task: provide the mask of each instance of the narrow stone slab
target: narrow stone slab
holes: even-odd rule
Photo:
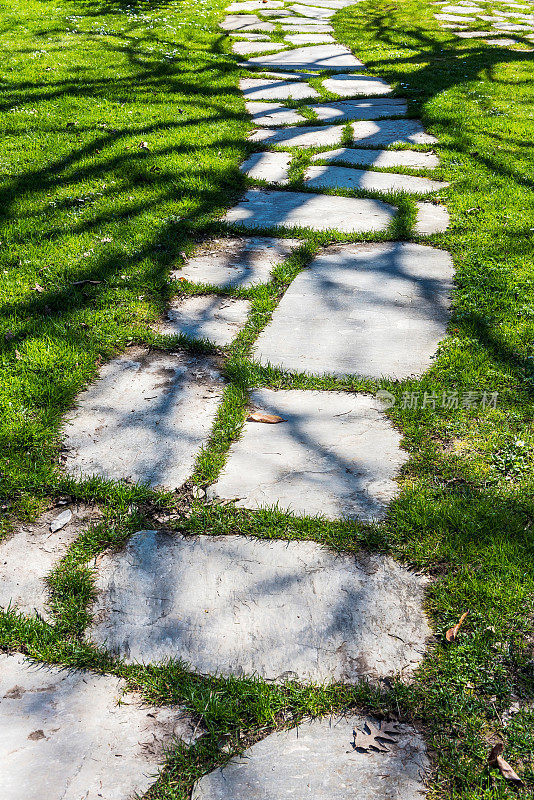
[[[124,479],[173,489],[182,485],[192,472],[196,457],[208,439],[222,395],[222,381],[207,359],[196,359],[181,353],[157,353],[134,347],[102,368],[99,379],[79,396],[77,404],[64,428],[64,446],[67,456],[66,469],[73,474],[87,476],[95,475],[112,480]]]
[[[129,800],[134,796],[144,795],[156,780],[159,768],[165,759],[165,750],[178,738],[190,743],[194,737],[194,727],[191,719],[175,706],[158,708],[144,705],[136,694],[123,695],[124,682],[114,677],[98,675],[78,670],[63,670],[43,665],[32,665],[20,655],[0,655],[0,760],[2,764],[2,800],[99,800]]]
[[[262,79],[247,79],[240,79],[239,86],[246,100],[255,101],[284,100],[298,100],[318,97],[318,92],[306,83],[284,80]]]
[[[245,325],[250,308],[250,304],[248,300],[221,297],[216,295],[201,295],[178,299],[172,302],[167,312],[165,322],[159,326],[162,333],[170,335],[176,335],[183,334],[195,339],[207,339],[219,346],[226,346],[232,342]]]
[[[263,364],[270,364],[281,369],[316,374],[359,375],[377,378],[384,376],[401,379],[424,372],[430,365],[439,342],[445,334],[452,286],[453,269],[450,255],[444,251],[410,243],[391,242],[371,244],[351,244],[328,247],[317,256],[307,269],[297,275],[275,310],[271,321],[259,336],[253,354]]]
[[[241,14],[239,15],[229,15],[220,23],[220,27],[224,30],[231,31],[243,30],[244,31],[274,31],[276,26],[271,23],[261,21],[260,18],[255,15],[249,15]]]
[[[234,41],[232,44],[232,52],[233,52],[239,55],[247,55],[254,53],[284,49],[285,45],[278,42],[239,41]]]
[[[59,561],[63,558],[71,544],[94,523],[101,517],[96,507],[80,505],[77,506],[61,506],[47,512],[34,522],[18,526],[12,535],[0,542],[0,608],[5,610],[11,605],[24,614],[32,615],[36,614],[49,620],[48,605],[49,591],[45,580]],[[59,530],[51,532],[51,524],[65,508],[72,511],[72,516],[69,522]]]
[[[269,36],[265,34],[251,33],[244,33],[240,31],[236,32],[230,32],[230,36],[238,38],[239,36],[239,40],[248,41],[271,41]]]
[[[261,128],[253,132],[248,138],[251,142],[261,142],[268,145],[276,145],[290,147],[310,147],[331,146],[340,143],[343,137],[344,125],[333,125],[331,126],[303,126],[273,130],[266,128]]]
[[[232,2],[226,9],[226,13],[241,12],[251,10],[278,9],[283,8],[284,3],[277,0],[246,0],[243,2]]]
[[[422,659],[429,630],[422,607],[424,580],[388,558],[372,556],[335,555],[314,542],[268,541],[237,536],[181,536],[143,530],[133,535],[121,553],[104,555],[99,564],[96,582],[95,623],[88,633],[92,641],[132,663],[182,659],[198,673],[236,676],[256,674],[268,680],[331,681],[356,682],[363,678],[375,679],[399,673],[408,677]]]
[[[275,102],[267,102],[255,101],[246,103],[247,112],[251,115],[254,125],[272,127],[292,124],[305,121],[305,117],[295,109],[288,108]]]
[[[346,100],[320,105],[314,105],[310,108],[316,115],[318,121],[333,122],[338,122],[346,120],[360,120],[378,119],[384,117],[401,116],[407,114],[407,106],[406,101],[398,99],[368,99],[364,100]]]
[[[238,204],[228,211],[224,218],[225,222],[249,229],[267,228],[282,226],[286,228],[307,228],[317,231],[335,230],[347,233],[357,233],[385,230],[395,215],[395,209],[379,201],[357,198],[339,197],[298,192],[282,192],[252,189],[248,191],[243,199]]]
[[[493,24],[493,28],[497,30],[512,31],[530,31],[534,30],[534,27],[531,25],[518,24],[508,23],[497,23]]]
[[[317,24],[309,25],[311,24],[301,25],[294,24],[289,21],[281,20],[281,26],[284,31],[303,34],[308,33],[329,33],[333,32],[333,27],[329,25]]]
[[[422,736],[413,728],[403,724],[387,724],[370,717],[351,716],[338,718],[327,717],[303,722],[296,728],[276,732],[249,748],[240,756],[203,777],[193,789],[192,800],[261,800],[269,798],[280,800],[339,800],[344,797],[353,800],[423,800],[426,793],[425,779],[430,773],[430,764]],[[380,728],[384,731],[396,730],[396,735],[389,735],[386,748],[378,747],[364,751],[356,748],[358,741],[365,743],[368,738],[363,734]]]
[[[365,121],[352,123],[353,135],[353,141],[361,145],[371,147],[386,147],[392,144],[402,143],[421,144],[433,144],[438,141],[435,137],[425,132],[421,123],[417,120],[409,119],[405,120],[385,120],[376,122],[370,121]]]
[[[260,152],[252,155],[241,165],[240,170],[249,177],[255,180],[264,180],[281,185],[289,183],[289,168],[292,158],[289,154],[282,152]]]
[[[280,19],[280,24],[296,27],[303,27],[314,28],[318,26],[327,25],[332,30],[331,24],[326,20],[313,19],[311,18],[293,15],[288,15],[288,16]]]
[[[262,237],[251,237],[249,238],[225,238],[209,241],[198,249],[196,255],[186,261],[182,269],[173,274],[174,279],[182,277],[189,281],[220,286],[227,288],[247,288],[269,282],[272,270],[290,256],[292,251],[300,245],[300,241],[295,239],[278,239]]]
[[[486,44],[494,46],[508,47],[510,46],[520,44],[517,40],[506,38],[500,39],[486,39],[485,42]]]
[[[362,65],[362,62],[355,58],[347,47],[337,44],[332,45],[319,45],[304,47],[268,55],[254,57],[247,62],[251,65],[271,67],[284,70],[302,69],[333,70],[346,71]]]
[[[401,174],[376,172],[336,166],[312,166],[307,168],[304,179],[309,188],[318,189],[324,188],[361,190],[381,192],[430,193],[449,186],[446,183],[425,178]]]
[[[325,79],[323,85],[325,89],[331,92],[342,96],[363,95],[367,96],[378,95],[385,95],[391,93],[391,88],[384,80],[370,76],[363,75],[359,76],[351,75],[339,75]]]
[[[457,5],[447,5],[442,7],[441,11],[446,14],[452,14],[467,15],[472,14],[481,13],[485,10],[481,7],[470,5],[471,6]]]
[[[327,19],[333,16],[336,12],[336,10],[327,8],[302,4],[293,4],[289,9],[297,14],[310,18],[321,19]]]
[[[419,235],[430,235],[445,232],[449,225],[449,215],[447,209],[442,205],[438,205],[431,203],[420,202],[416,204],[417,213],[414,231]]]
[[[490,32],[486,30],[487,31],[474,31],[470,30],[468,31],[458,31],[454,34],[459,38],[468,39],[483,38],[488,36]]]
[[[335,163],[382,168],[389,168],[400,167],[432,169],[439,166],[439,158],[434,154],[408,150],[370,150],[350,148],[340,148],[335,150],[319,153],[313,155],[311,161],[326,161],[330,163]]]
[[[301,5],[310,5],[316,7],[339,9],[347,7],[355,4],[355,0],[313,0],[313,2],[302,2]]]
[[[284,39],[294,45],[328,43],[335,43],[333,36],[327,33],[298,33],[300,34],[286,35]]]
[[[447,22],[456,22],[460,23],[475,22],[476,18],[474,17],[462,16],[447,14],[436,14],[435,17],[437,20]]]

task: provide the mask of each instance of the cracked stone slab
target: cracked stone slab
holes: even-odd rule
[[[271,31],[275,30],[275,26],[271,23],[265,22],[255,15],[248,15],[243,14],[239,15],[229,15],[220,23],[220,27],[224,30],[229,31],[245,30],[246,31],[252,30]]]
[[[100,646],[130,662],[157,663],[169,658],[185,660],[196,673],[216,675],[258,675],[268,680],[331,681],[356,682],[362,678],[375,679],[396,674],[409,677],[422,660],[429,629],[423,610],[423,592],[426,581],[385,556],[335,555],[314,542],[267,541],[241,536],[184,536],[155,531],[141,531],[133,535],[121,552],[102,556],[96,576],[97,599],[94,608],[94,624],[87,635]]]
[[[240,80],[239,87],[247,101],[294,100],[313,98],[318,97],[318,92],[306,83],[292,81],[271,79],[250,79],[246,78]]]
[[[145,794],[154,782],[165,759],[164,750],[178,739],[191,743],[195,736],[192,720],[177,706],[155,707],[144,705],[135,693],[124,694],[125,683],[119,679],[78,670],[61,670],[50,666],[32,664],[19,655],[0,655],[0,760],[2,764],[2,799],[10,800],[126,800]]]
[[[247,63],[251,65],[268,67],[282,70],[305,69],[345,71],[362,66],[362,62],[353,56],[349,49],[339,44],[332,45],[314,45],[262,56],[251,58]]]
[[[248,288],[269,282],[273,269],[288,258],[301,242],[295,239],[279,239],[263,237],[251,237],[249,238],[223,238],[209,241],[198,249],[195,255],[187,260],[182,269],[173,274],[174,278],[184,277],[187,281],[221,286],[225,288]]]
[[[292,282],[273,314],[271,321],[261,333],[254,347],[254,356],[258,361],[281,369],[315,374],[360,375],[378,379],[384,376],[401,379],[424,372],[429,366],[441,338],[445,335],[452,287],[453,268],[450,255],[444,251],[411,243],[389,242],[385,243],[339,245],[326,248]]]
[[[202,446],[207,443],[223,392],[222,380],[208,359],[195,358],[182,353],[158,353],[134,347],[128,349],[125,354],[103,366],[97,381],[81,394],[63,429],[64,448],[67,458],[65,467],[71,474],[146,483],[171,489],[181,486],[193,471],[195,460]]]
[[[289,168],[292,158],[289,154],[282,152],[269,152],[268,151],[253,154],[241,165],[240,170],[246,174],[249,178],[256,180],[263,180],[280,185],[286,185],[289,181]]]
[[[338,189],[361,190],[377,192],[401,192],[421,194],[437,191],[448,186],[448,183],[425,178],[401,174],[376,172],[351,168],[334,166],[309,166],[305,172],[304,179],[308,188],[319,189],[329,188]]]
[[[160,332],[169,335],[176,335],[183,334],[195,339],[207,339],[219,346],[227,346],[235,339],[246,323],[250,307],[250,302],[242,299],[228,298],[212,295],[198,295],[176,300],[171,303],[166,315],[166,319],[159,327]]]
[[[288,108],[275,102],[261,102],[255,101],[246,103],[246,110],[252,116],[252,121],[255,125],[273,127],[287,125],[305,121],[305,117],[301,114],[296,109]]]
[[[431,203],[420,202],[416,204],[416,220],[414,228],[415,232],[420,235],[430,235],[445,232],[449,226],[450,217],[445,206]]]
[[[260,128],[254,131],[247,139],[253,142],[261,142],[267,145],[277,145],[289,147],[311,147],[330,146],[341,143],[344,131],[344,125],[326,125],[324,126],[302,126],[291,128],[282,128],[275,130],[267,128]]]
[[[249,41],[234,41],[232,44],[232,52],[233,52],[239,55],[247,55],[254,53],[284,49],[285,45],[281,43],[273,42]]]
[[[0,541],[0,608],[6,609],[11,605],[24,614],[40,616],[45,619],[50,619],[48,608],[49,591],[46,579],[60,560],[65,556],[70,545],[93,524],[100,519],[100,513],[96,507],[81,505],[64,506],[53,509],[40,516],[36,521],[18,526],[10,537]],[[60,513],[68,508],[73,514],[68,523],[59,530],[52,532],[50,526]]]
[[[333,36],[327,33],[297,33],[299,34],[288,35],[283,38],[287,41],[294,45],[308,44],[335,43]]]
[[[392,89],[385,81],[371,76],[363,75],[337,75],[324,80],[323,85],[326,90],[341,96],[362,95],[370,96],[373,95],[385,95],[391,93]]]
[[[317,120],[327,122],[337,122],[347,120],[360,120],[378,119],[384,117],[404,116],[407,112],[407,106],[406,101],[398,99],[364,99],[360,100],[345,100],[319,105],[310,106],[311,110],[316,114]]]
[[[413,119],[400,120],[366,121],[352,123],[353,135],[353,141],[368,147],[386,147],[390,145],[400,143],[423,144],[435,144],[438,140],[433,136],[426,133],[420,121]]]
[[[335,150],[318,153],[312,156],[312,161],[326,161],[330,163],[335,163],[382,168],[390,168],[399,167],[432,169],[439,166],[439,159],[434,153],[406,150],[372,150],[348,148],[340,148]]]
[[[247,192],[245,196],[238,204],[228,211],[224,218],[225,222],[249,229],[268,228],[282,226],[288,228],[307,228],[317,231],[335,230],[347,233],[376,231],[385,230],[396,214],[395,208],[375,200],[297,192],[261,190],[252,189]]]
[[[193,790],[192,800],[294,800],[336,800],[349,797],[353,800],[423,800],[427,792],[426,781],[430,774],[430,763],[423,737],[413,727],[403,724],[380,723],[375,718],[351,715],[336,718],[326,717],[301,722],[298,727],[273,733],[235,757],[224,766],[216,769],[199,780]],[[397,733],[389,736],[386,752],[358,752],[354,743],[365,739],[363,734],[377,729],[381,732],[394,729]]]

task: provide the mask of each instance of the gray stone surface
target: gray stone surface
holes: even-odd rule
[[[283,262],[300,243],[297,239],[278,239],[262,237],[251,237],[249,238],[225,238],[209,241],[198,249],[195,256],[188,259],[181,270],[173,274],[175,278],[183,277],[193,282],[236,288],[249,288],[269,281],[272,270],[279,264]]]
[[[335,43],[335,40],[331,34],[325,33],[297,33],[299,34],[287,35],[284,39],[294,45],[328,43]]]
[[[336,10],[322,7],[302,4],[295,4],[289,7],[291,11],[309,18],[322,19],[327,19],[333,16],[336,12]]]
[[[289,228],[301,227],[317,231],[335,230],[347,233],[366,232],[385,230],[394,217],[396,211],[390,206],[375,200],[286,191],[282,192],[252,189],[248,191],[243,199],[226,214],[223,221],[250,229],[266,228],[282,226]]]
[[[330,188],[384,192],[429,193],[445,188],[448,184],[443,182],[402,174],[377,172],[337,166],[309,166],[305,173],[305,181],[308,187],[313,189]]]
[[[300,28],[300,26],[304,27],[313,28],[324,25],[328,25],[331,30],[332,28],[331,24],[326,20],[314,19],[300,16],[290,15],[279,20],[281,24]]]
[[[303,69],[346,71],[362,65],[361,61],[355,58],[347,48],[339,44],[332,45],[313,45],[263,56],[259,56],[249,59],[248,64],[286,70]]]
[[[439,158],[433,153],[426,153],[418,151],[404,150],[372,150],[348,148],[340,148],[335,150],[318,153],[312,157],[312,161],[326,161],[330,163],[337,163],[382,168],[402,167],[432,169],[439,166]]]
[[[156,780],[159,769],[164,760],[164,749],[179,738],[190,742],[194,736],[193,722],[177,706],[158,708],[147,706],[134,694],[123,695],[124,683],[115,677],[98,675],[78,670],[61,670],[43,665],[33,665],[20,655],[0,655],[0,761],[2,765],[2,800],[129,800],[136,794],[143,795]]]
[[[283,152],[269,152],[268,151],[253,154],[241,165],[240,169],[250,178],[257,180],[264,180],[281,185],[287,184],[289,180],[288,172],[292,157],[288,154]]]
[[[253,123],[259,126],[276,127],[305,121],[305,117],[301,114],[296,109],[288,108],[275,102],[269,102],[255,101],[246,103],[247,112],[251,115]]]
[[[381,725],[375,718],[350,715],[346,717],[305,720],[298,727],[273,733],[246,750],[243,755],[233,758],[228,764],[209,773],[198,782],[193,790],[192,800],[302,800],[340,800],[346,798],[352,800],[423,800],[426,793],[425,779],[430,774],[430,765],[423,737],[415,730],[407,725],[382,723],[382,730],[397,729],[397,735],[389,737],[387,752],[358,752],[353,745],[362,738],[361,733]]]
[[[243,30],[244,31],[271,31],[275,30],[275,26],[271,23],[261,21],[259,17],[255,15],[248,15],[243,14],[239,15],[229,15],[220,23],[220,27],[224,30],[231,31]]]
[[[263,143],[267,145],[276,145],[290,147],[309,147],[332,146],[341,142],[344,130],[344,125],[327,125],[323,126],[303,126],[273,130],[266,128],[257,129],[248,137],[250,141]]]
[[[386,147],[392,144],[401,143],[424,144],[433,144],[437,142],[435,137],[425,132],[421,123],[417,119],[401,120],[365,121],[352,123],[353,135],[353,140],[359,144],[370,147]]]
[[[477,18],[473,17],[444,14],[436,14],[435,16],[438,21],[451,22],[465,23],[470,22],[475,22]]]
[[[254,673],[269,680],[332,681],[355,682],[364,677],[374,679],[399,673],[407,677],[421,661],[429,631],[422,607],[424,580],[387,557],[336,555],[313,542],[266,541],[242,536],[183,536],[143,530],[132,536],[121,553],[102,556],[96,577],[95,622],[87,636],[113,653],[119,653],[128,663],[183,659],[198,673],[241,676]],[[257,426],[270,429],[281,426]]]
[[[277,42],[245,41],[234,41],[232,44],[232,51],[239,55],[248,55],[252,53],[256,53],[284,49],[285,45],[281,43]]]
[[[175,300],[171,303],[167,313],[165,322],[160,325],[161,332],[170,335],[184,334],[194,339],[207,339],[219,346],[226,346],[233,341],[245,325],[250,308],[250,304],[248,300],[221,297],[216,295],[198,295]]]
[[[457,31],[455,35],[461,38],[467,39],[482,38],[486,37],[491,33],[488,31],[474,31],[471,30],[467,31]]]
[[[348,120],[368,120],[405,115],[407,110],[406,102],[398,99],[372,99],[358,100],[346,100],[311,106],[312,110],[316,115],[318,121],[329,122],[338,122]]]
[[[306,83],[293,81],[270,79],[252,79],[246,78],[240,80],[239,86],[246,100],[255,101],[286,100],[290,99],[295,100],[314,98],[318,96],[318,92]]]
[[[402,379],[426,370],[446,329],[453,271],[450,256],[444,251],[410,243],[390,242],[386,243],[338,245],[326,248],[314,259],[308,268],[297,275],[275,310],[271,321],[259,336],[254,349],[254,356],[262,363],[293,371],[304,371],[315,374],[360,375],[378,378],[385,376]]]
[[[262,11],[265,9],[283,9],[284,3],[277,0],[246,0],[243,2],[232,2],[226,9],[226,13],[238,13],[253,10],[258,10]]]
[[[388,504],[397,493],[395,477],[408,456],[400,448],[400,438],[371,396],[305,390],[275,391],[266,389],[252,392],[252,404],[256,409],[281,416],[284,421],[273,426],[246,421],[241,438],[231,446],[226,464],[218,480],[208,492],[208,497],[235,500],[238,507],[257,509],[276,505],[282,510],[301,515],[368,520],[382,516]],[[300,337],[299,324],[305,308],[296,321],[295,336]],[[323,325],[323,320],[313,318],[310,313],[310,324]]]
[[[309,33],[329,33],[333,32],[333,27],[325,24],[308,24],[304,25],[293,23],[289,20],[280,20],[281,26],[284,31],[292,33],[302,33],[300,34]],[[306,21],[310,23],[310,20]]]
[[[442,13],[455,14],[465,15],[466,14],[474,14],[479,12],[483,12],[483,8],[473,5],[444,5],[441,9]]]
[[[316,1],[309,3],[307,2],[301,4],[305,5],[309,5],[315,7],[338,9],[344,8],[355,4],[359,0],[318,0]]]
[[[384,81],[378,78],[366,75],[337,75],[324,80],[323,85],[326,90],[341,96],[364,95],[368,96],[375,95],[387,95],[392,91],[390,86]]]
[[[489,45],[496,46],[506,47],[519,44],[517,40],[506,38],[500,39],[485,39],[485,43]]]
[[[449,215],[447,209],[442,205],[424,202],[420,202],[416,204],[417,211],[414,229],[418,235],[430,235],[445,232],[449,225]]]
[[[47,606],[49,594],[46,578],[66,553],[70,545],[100,517],[98,510],[93,507],[80,505],[68,506],[72,513],[71,520],[58,531],[52,532],[50,528],[52,523],[66,506],[59,507],[47,512],[34,522],[18,526],[8,538],[0,541],[0,608],[5,609],[11,605],[21,612],[30,615],[37,614],[44,618],[49,619]]]
[[[181,486],[190,475],[201,447],[207,442],[222,394],[222,381],[208,359],[193,358],[182,353],[157,353],[133,347],[103,367],[98,380],[79,396],[75,409],[69,414],[63,430],[64,446],[67,455],[66,468],[71,474],[89,476],[94,475],[113,480],[124,479],[172,489]]]
[[[230,32],[230,36],[238,38],[244,41],[270,41],[270,37],[266,34],[252,33],[244,33],[240,31],[235,32]]]

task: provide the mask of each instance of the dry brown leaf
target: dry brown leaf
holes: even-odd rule
[[[281,417],[277,415],[271,414],[264,412],[251,412],[247,417],[247,421],[259,422],[260,423],[274,424],[287,421]]]
[[[364,724],[364,731],[354,729],[353,732],[354,739],[352,745],[353,749],[360,752],[367,752],[370,750],[377,752],[389,752],[389,748],[385,744],[397,744],[397,739],[392,737],[397,737],[399,733],[394,726],[382,724],[378,727],[367,721]]]
[[[490,767],[499,769],[499,770],[504,778],[517,786],[523,786],[524,784],[517,774],[504,758],[502,756],[504,746],[502,742],[498,742],[492,749],[488,757],[488,763]]]
[[[445,637],[448,642],[451,642],[455,640],[461,627],[467,616],[469,612],[464,612],[461,616],[457,624],[446,631]]]

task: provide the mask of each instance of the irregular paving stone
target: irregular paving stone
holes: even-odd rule
[[[370,396],[328,392],[292,390],[288,391],[259,390],[252,393],[252,405],[259,410],[281,416],[284,421],[274,426],[246,422],[240,440],[231,445],[227,462],[218,480],[208,491],[208,497],[235,501],[238,507],[255,509],[275,505],[284,511],[312,516],[369,520],[383,515],[387,505],[398,492],[394,478],[407,457],[399,447],[401,439]]]
[[[365,100],[346,100],[320,105],[314,105],[310,107],[315,114],[318,121],[326,121],[337,122],[345,120],[360,119],[364,120],[405,115],[407,111],[407,105],[404,100],[392,99],[367,99]]]
[[[272,270],[290,256],[292,251],[300,245],[299,239],[278,239],[262,237],[251,237],[249,238],[224,238],[210,241],[200,247],[195,256],[187,260],[182,269],[172,275],[176,278],[183,277],[187,280],[194,282],[221,286],[225,288],[247,288],[269,282]]]
[[[281,185],[289,183],[289,168],[292,158],[290,155],[282,152],[261,152],[252,155],[241,165],[240,169],[249,177],[255,180],[264,180]]]
[[[460,38],[468,39],[475,38],[483,38],[489,35],[490,31],[473,31],[460,31],[456,32],[456,36]]]
[[[519,44],[517,40],[505,38],[500,39],[485,39],[485,43],[489,45],[506,47]]]
[[[453,22],[460,22],[458,23],[467,22],[474,22],[476,21],[475,17],[459,16],[455,15],[443,14],[436,14],[435,18],[440,21]]]
[[[421,177],[417,177],[401,174],[376,172],[335,166],[312,166],[307,168],[304,179],[308,187],[313,189],[330,188],[361,190],[380,192],[428,193],[447,187],[447,183],[436,181]]]
[[[376,379],[386,376],[402,379],[424,372],[429,366],[441,338],[445,335],[452,284],[453,269],[450,255],[444,251],[410,243],[390,242],[386,243],[338,245],[326,248],[314,259],[308,268],[297,275],[273,313],[272,319],[260,335],[254,348],[254,355],[260,362],[285,370],[322,374],[369,376]]]
[[[267,29],[264,26],[263,30],[274,30],[275,26],[270,23],[263,23],[257,15],[246,15],[229,15],[220,23],[220,27],[225,30],[234,31],[249,28],[253,25],[268,25]]]
[[[344,126],[340,125],[331,126],[302,126],[291,128],[284,128],[273,130],[266,128],[261,128],[253,132],[248,138],[251,142],[261,142],[267,145],[284,145],[288,147],[310,147],[329,146],[341,143],[344,131]]]
[[[335,163],[383,168],[403,167],[432,169],[439,166],[439,158],[434,154],[408,150],[371,150],[348,148],[340,148],[335,150],[318,153],[312,156],[312,161],[324,161]]]
[[[166,353],[150,352],[134,347],[102,368],[100,378],[79,396],[77,404],[64,428],[64,446],[67,453],[66,467],[69,472],[87,476],[94,475],[113,480],[125,479],[173,489],[182,485],[192,472],[195,460],[203,444],[207,442],[222,394],[222,381],[207,359],[196,359],[181,353]]]
[[[446,231],[449,225],[449,215],[447,210],[444,206],[431,203],[421,202],[416,204],[416,222],[414,228],[415,233],[419,235],[429,235]]]
[[[304,47],[273,54],[251,58],[248,62],[251,65],[263,66],[286,70],[299,69],[338,70],[343,71],[357,67],[362,66],[362,62],[355,58],[347,47],[337,44],[332,45],[319,45]]]
[[[516,24],[508,23],[500,23],[492,25],[496,30],[513,31],[529,31],[533,30],[533,26],[531,25]]]
[[[333,36],[327,33],[301,33],[297,34],[284,36],[285,40],[294,45],[306,44],[335,43]]]
[[[283,106],[278,103],[264,102],[247,102],[246,105],[247,112],[251,115],[253,123],[257,125],[272,126],[284,125],[296,123],[304,121],[305,117],[296,110]]]
[[[246,100],[257,101],[264,100],[285,100],[290,99],[295,100],[312,98],[318,96],[318,92],[306,83],[283,80],[263,79],[247,79],[240,79],[239,86]]]
[[[333,16],[337,12],[333,9],[301,4],[297,4],[290,6],[290,10],[297,14],[302,15],[308,18],[323,19],[327,19]]]
[[[242,41],[234,41],[232,44],[232,51],[239,55],[247,55],[253,53],[284,49],[285,45],[281,43],[274,42]]]
[[[297,25],[285,21],[281,21],[283,30],[289,32],[294,33],[298,32],[301,34],[308,33],[330,33],[334,31],[331,25],[321,25],[317,24],[311,25]]]
[[[77,670],[63,670],[43,665],[33,665],[18,655],[0,655],[0,759],[2,763],[2,800],[63,800],[126,800],[145,793],[156,780],[158,769],[165,759],[165,750],[178,738],[190,743],[195,736],[192,721],[176,706],[156,708],[144,705],[135,694],[123,695],[124,682],[116,678]]]
[[[325,79],[323,82],[324,89],[341,96],[362,95],[383,95],[388,94],[392,91],[390,86],[384,81],[378,78],[363,75],[359,76],[351,75],[339,75]]]
[[[219,346],[226,346],[235,338],[246,323],[250,305],[249,301],[241,299],[219,297],[215,295],[189,296],[181,300],[174,301],[167,312],[166,321],[159,327],[162,333],[170,335],[184,334],[194,339],[207,339]]]
[[[326,8],[339,9],[347,7],[355,4],[355,0],[317,0],[317,2],[314,1],[310,3],[306,2],[300,3],[303,5],[310,5],[314,7],[321,7]]]
[[[377,679],[399,673],[407,677],[423,658],[425,643],[430,632],[422,607],[424,580],[389,558],[333,554],[314,542],[267,541],[241,536],[185,536],[154,531],[140,531],[132,536],[121,553],[102,556],[96,577],[95,623],[88,633],[92,641],[130,662],[158,663],[169,658],[182,659],[198,673],[236,676],[256,674],[268,680],[331,681],[355,682],[363,678]],[[272,430],[281,426],[257,425]]]
[[[80,505],[69,508],[73,513],[71,520],[58,531],[50,532],[51,523],[58,517],[58,508],[47,512],[34,522],[19,526],[12,535],[0,542],[0,608],[6,609],[10,604],[25,614],[37,614],[44,618],[49,619],[47,607],[49,592],[45,579],[64,556],[72,543],[93,524],[100,519],[98,508]]]
[[[310,29],[315,28],[318,26],[328,25],[329,29],[333,30],[331,25],[327,21],[290,15],[279,20],[282,25],[296,26],[304,28],[306,27]]]
[[[482,13],[484,9],[474,6],[452,5],[447,5],[442,7],[441,12],[448,14],[454,14],[465,15],[474,14],[479,12]]]
[[[271,41],[268,35],[253,33],[243,33],[240,31],[237,32],[231,32],[229,35],[233,37],[239,37],[239,40],[254,41]]]
[[[438,141],[434,136],[427,134],[419,121],[412,119],[402,120],[364,121],[352,123],[353,135],[353,141],[368,147],[386,147],[392,144],[402,143],[423,144],[433,144]]]
[[[277,0],[247,0],[244,2],[234,2],[226,8],[226,13],[239,12],[250,10],[279,9],[284,7],[284,3]]]
[[[379,201],[356,198],[332,196],[298,192],[282,192],[252,189],[247,192],[245,196],[238,204],[228,211],[224,218],[225,222],[249,229],[266,228],[281,226],[288,228],[302,227],[317,231],[335,230],[347,233],[379,231],[386,229],[396,213],[394,208]]]
[[[301,722],[298,727],[273,733],[246,750],[223,767],[218,768],[200,779],[193,790],[192,800],[293,800],[336,800],[349,797],[353,800],[422,800],[426,793],[425,779],[430,774],[430,765],[423,737],[412,727],[402,724],[389,725],[372,718],[352,715],[338,718],[329,717]],[[359,752],[353,743],[364,738],[361,733],[381,727],[386,730],[396,728],[396,735],[390,736],[386,752],[373,751]]]

